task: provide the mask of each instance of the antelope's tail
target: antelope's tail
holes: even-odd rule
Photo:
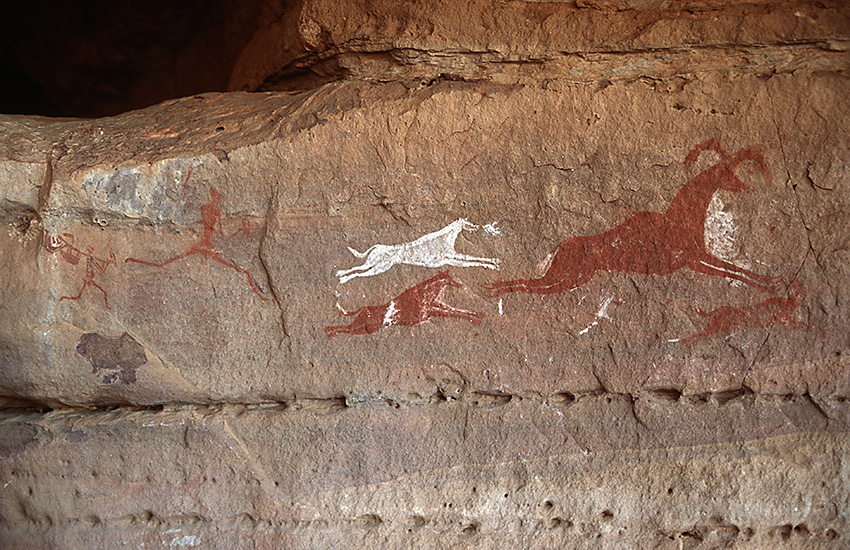
[[[336,306],[340,313],[345,316],[351,316],[359,314],[363,309],[363,307],[356,309],[358,310],[350,311],[346,311],[337,301]]]
[[[351,254],[358,258],[364,258],[374,249],[376,245],[372,245],[374,246],[370,247],[365,251],[361,253],[351,247],[347,247]]]

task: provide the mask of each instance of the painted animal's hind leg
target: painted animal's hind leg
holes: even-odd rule
[[[337,325],[335,326],[329,326],[325,327],[325,331],[328,339],[330,339],[337,335],[348,332],[349,325]]]
[[[462,254],[458,254],[448,259],[445,263],[448,265],[458,267],[481,267],[498,270],[500,263],[499,259],[491,258],[478,257]]]
[[[352,274],[365,271],[374,267],[367,263],[366,263],[344,270],[338,270],[335,275],[341,279],[345,279],[347,280],[354,277],[359,275],[352,275]]]
[[[465,319],[476,325],[480,325],[481,323],[480,319],[481,315],[480,313],[453,307],[442,303],[440,303],[433,306],[433,310],[435,315]]]
[[[699,341],[704,340],[716,336],[710,328],[698,333],[682,339],[679,342],[688,344]]]
[[[509,281],[500,281],[483,286],[483,295],[490,297],[497,297],[510,292],[524,292],[538,294],[554,294],[573,290],[587,283],[592,277],[595,272],[579,273],[572,277],[556,277],[552,275],[551,270],[538,279],[520,279]]]
[[[780,277],[773,277],[761,275],[706,254],[691,266],[696,271],[705,274],[730,278],[738,280],[767,292],[772,292],[776,290],[777,283],[783,279]]]
[[[376,327],[374,330],[371,330],[368,321],[368,316],[359,316],[349,325],[341,325],[326,327],[325,329],[329,339],[339,334],[363,335],[375,332],[381,328],[381,326]]]
[[[367,265],[368,269],[347,275],[340,278],[340,284],[343,284],[348,281],[354,278],[359,277],[367,277],[376,275],[384,272],[388,270],[391,266],[376,265],[374,266],[368,266]]]
[[[778,319],[777,322],[782,325],[795,330],[804,330],[810,328],[818,330],[824,330],[819,327],[805,322],[792,319]]]
[[[485,296],[492,297],[497,297],[510,292],[531,292],[530,287],[532,280],[526,279],[516,279],[518,280],[499,281],[483,285],[482,292]]]

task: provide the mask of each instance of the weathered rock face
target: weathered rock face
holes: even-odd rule
[[[419,31],[397,26],[396,5],[331,13],[322,2],[306,3],[280,22],[318,40],[279,47],[298,63],[270,58],[248,47],[233,81],[254,89],[359,51],[359,70],[305,92],[206,94],[103,120],[69,121],[2,116],[0,398],[8,409],[1,427],[2,537],[16,547],[332,547],[352,543],[408,547],[843,547],[848,541],[847,423],[850,422],[850,171],[846,7],[764,5],[688,13],[512,3],[487,13],[409,8]],[[476,27],[469,40],[514,44],[498,63],[457,38],[462,29]],[[401,42],[439,62],[386,57]],[[271,55],[277,26],[257,33]],[[479,36],[476,21],[511,21]],[[748,31],[729,35],[730,17],[743,17]],[[545,41],[516,29],[553,29]],[[616,30],[611,40],[578,28]],[[38,415],[14,407],[64,408]]]
[[[397,401],[427,398],[447,376],[482,392],[511,394],[610,391],[628,394],[665,388],[691,395],[748,388],[759,393],[847,393],[848,271],[847,159],[843,149],[824,147],[849,118],[838,97],[846,87],[844,76],[805,73],[770,78],[709,76],[671,92],[643,82],[568,86],[555,90],[455,82],[408,90],[401,85],[335,84],[302,96],[215,96],[187,100],[107,121],[49,123],[33,129],[8,119],[9,137],[28,135],[37,149],[8,155],[10,191],[4,252],[9,268],[4,306],[27,315],[6,316],[3,382],[10,397],[54,405],[156,404],[177,401],[251,403],[302,396],[381,395]]]

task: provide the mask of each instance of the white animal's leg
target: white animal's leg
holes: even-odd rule
[[[378,264],[380,265],[370,266],[368,270],[352,273],[346,276],[340,277],[340,284],[343,284],[348,281],[354,278],[359,277],[367,277],[379,274],[384,272],[391,268],[393,264]]]
[[[458,267],[483,267],[498,270],[500,265],[500,260],[493,258],[476,257],[462,254],[458,254],[447,259],[446,264]]]
[[[348,275],[359,271],[363,271],[372,267],[369,263],[364,263],[364,264],[357,266],[344,270],[339,270],[336,272],[336,276],[341,278]]]

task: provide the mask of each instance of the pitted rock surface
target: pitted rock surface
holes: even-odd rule
[[[450,2],[343,4],[315,0],[271,7],[233,69],[231,87],[253,91],[199,94],[113,117],[85,120],[0,116],[0,421],[0,546],[14,548],[330,548],[348,545],[399,548],[842,548],[848,545],[848,427],[850,423],[850,124],[847,44],[850,24],[845,3],[723,2]]]

